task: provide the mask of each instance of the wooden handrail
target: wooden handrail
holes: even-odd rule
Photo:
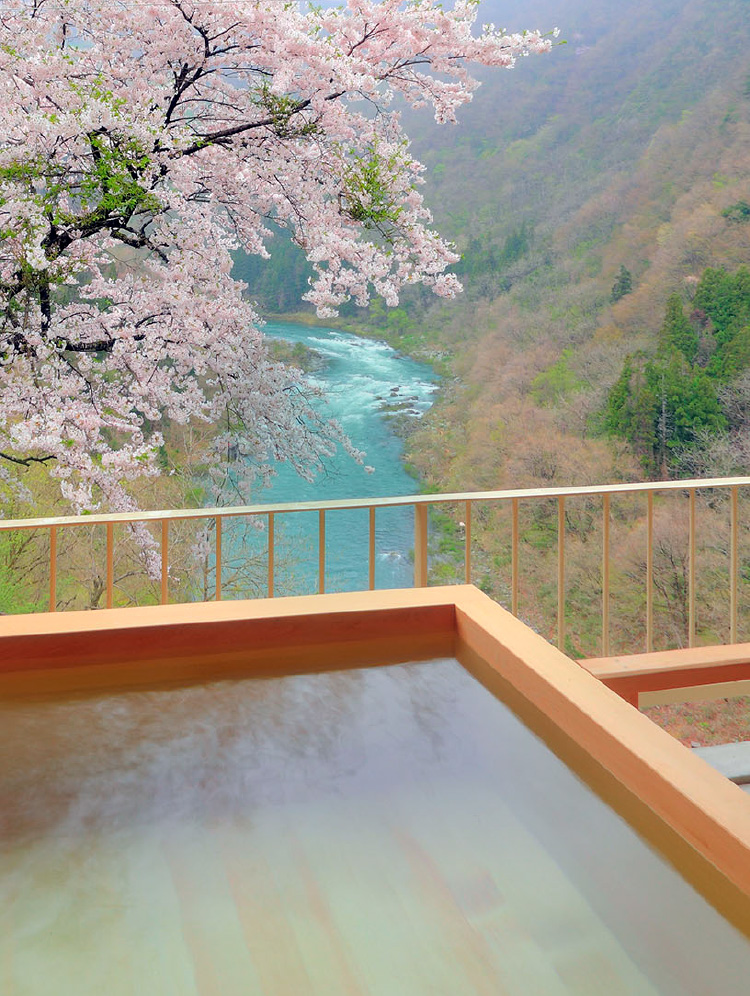
[[[609,485],[592,485],[555,488],[519,489],[450,493],[443,493],[290,503],[276,503],[169,510],[146,510],[133,512],[99,513],[76,516],[46,517],[27,519],[0,519],[0,531],[92,525],[107,523],[130,523],[169,520],[192,520],[221,516],[225,518],[322,510],[399,507],[472,501],[508,501],[514,499],[531,499],[647,493],[750,486],[750,477],[694,479]]]
[[[566,636],[566,499],[585,496],[602,499],[602,544],[601,565],[602,591],[601,650],[606,657],[610,644],[610,520],[612,495],[642,495],[646,496],[645,650],[654,650],[654,494],[674,492],[685,494],[689,502],[687,607],[688,611],[687,640],[691,647],[696,641],[697,628],[696,584],[696,496],[699,491],[724,490],[728,493],[730,518],[729,579],[729,628],[731,643],[738,639],[739,524],[738,489],[750,486],[750,477],[735,477],[547,488],[502,490],[379,497],[168,510],[150,510],[30,519],[0,519],[0,531],[41,529],[49,531],[49,611],[57,610],[57,554],[60,530],[82,526],[106,526],[106,605],[113,607],[114,525],[160,523],[160,602],[170,601],[170,522],[215,520],[215,599],[222,598],[222,525],[226,519],[261,517],[267,522],[267,595],[273,598],[275,586],[275,516],[317,511],[318,521],[318,556],[317,589],[321,594],[326,588],[326,514],[340,510],[365,509],[369,517],[367,586],[375,589],[375,520],[378,509],[412,507],[414,522],[414,587],[426,587],[429,582],[428,532],[430,507],[445,504],[463,504],[464,578],[467,583],[472,580],[472,513],[475,502],[510,505],[510,599],[513,616],[519,613],[520,544],[519,513],[520,502],[556,501],[557,513],[557,644],[564,649]]]

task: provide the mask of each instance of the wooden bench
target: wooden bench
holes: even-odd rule
[[[723,646],[708,646],[611,657],[582,659],[579,664],[626,700],[637,706],[640,694],[667,690],[750,681],[750,643]],[[725,692],[725,694],[745,694],[747,689]],[[679,697],[672,695],[672,701],[679,701]],[[721,692],[714,697],[722,697]]]

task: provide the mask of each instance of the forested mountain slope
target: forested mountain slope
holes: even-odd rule
[[[448,305],[425,294],[406,296],[396,310],[375,301],[365,313],[351,306],[341,317],[360,327],[388,333],[414,352],[447,358],[446,369],[456,382],[410,444],[412,460],[429,484],[447,488],[569,482],[641,473],[641,465],[603,436],[601,411],[629,353],[654,348],[668,298],[677,292],[686,300],[706,266],[734,269],[750,260],[750,220],[721,213],[750,198],[750,15],[746,0],[662,0],[658,5],[639,0],[493,0],[483,3],[479,19],[513,27],[559,27],[567,43],[545,59],[524,61],[513,73],[485,73],[485,82],[455,127],[437,127],[424,113],[404,112],[416,153],[427,165],[428,197],[440,232],[454,239],[464,256],[458,266],[466,293]],[[272,265],[238,267],[268,312],[296,310],[306,282],[305,265],[290,247],[280,244]],[[612,288],[623,265],[632,279],[632,290],[612,304]]]
[[[511,73],[490,73],[455,127],[438,127],[417,111],[404,114],[415,153],[427,166],[428,198],[440,233],[454,239],[463,256],[458,266],[466,292],[449,304],[422,294],[405,295],[396,310],[373,301],[367,312],[345,309],[341,318],[441,364],[446,377],[442,398],[407,442],[408,458],[427,488],[444,491],[562,485],[746,470],[749,445],[730,445],[726,407],[731,402],[735,444],[748,437],[750,375],[722,360],[722,377],[712,385],[721,408],[707,410],[708,438],[689,439],[687,447],[651,448],[629,434],[612,414],[611,396],[632,354],[643,369],[657,354],[669,299],[676,298],[699,338],[708,326],[696,324],[692,299],[707,268],[725,268],[731,275],[750,262],[750,9],[746,0],[534,0],[484,3],[480,19],[509,27],[559,27],[566,42],[545,59],[525,61]],[[600,549],[586,531],[599,513],[592,507],[569,512],[569,597],[579,621],[589,617],[591,633],[580,632],[577,645],[596,652]],[[643,510],[634,507],[617,513],[611,542],[625,558],[617,571],[623,639],[631,646],[643,600]],[[658,623],[665,643],[680,643],[686,636],[679,595],[686,568],[679,515],[666,509],[656,517],[657,573],[663,568],[664,610]],[[524,615],[546,630],[555,566],[554,509],[522,521],[522,538],[538,559],[527,567]],[[480,583],[502,600],[507,579],[508,525],[502,513],[490,511],[473,526]],[[305,282],[305,269],[290,253],[264,272],[247,270],[251,285],[269,311],[294,309]],[[701,640],[721,637],[720,613],[701,622]],[[681,371],[705,389],[704,370]],[[734,346],[732,363],[745,354]]]
[[[460,385],[414,444],[421,471],[440,466],[441,484],[485,487],[608,478],[630,467],[600,438],[598,414],[628,352],[655,347],[667,299],[677,291],[687,302],[694,282],[708,265],[733,270],[750,259],[750,222],[721,213],[750,197],[750,106],[749,11],[743,2],[584,3],[547,1],[538,5],[539,24],[559,23],[569,42],[544,63],[523,65],[518,72],[486,83],[465,115],[451,143],[438,144],[444,133],[420,132],[415,143],[430,168],[438,227],[456,234],[467,293],[450,307],[433,307],[426,322],[416,306],[401,319],[409,332],[451,351]],[[632,276],[632,290],[612,304],[612,290],[623,264]],[[508,20],[522,16],[527,5],[506,5]],[[441,437],[438,447],[428,445],[432,434]]]

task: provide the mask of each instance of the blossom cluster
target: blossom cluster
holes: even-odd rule
[[[44,459],[74,509],[129,508],[128,482],[142,474],[158,474],[163,423],[200,420],[215,426],[216,452],[236,452],[241,481],[248,489],[273,459],[290,461],[305,476],[313,474],[343,434],[321,415],[299,373],[270,361],[246,287],[230,277],[234,250],[267,257],[272,247],[271,224],[286,229],[314,266],[315,277],[306,296],[325,316],[350,298],[365,306],[373,292],[394,306],[404,285],[421,283],[448,297],[460,288],[447,269],[458,257],[434,230],[420,190],[423,168],[412,156],[392,99],[430,106],[439,122],[451,122],[477,86],[467,67],[472,63],[510,68],[519,55],[548,51],[552,40],[536,31],[509,35],[490,26],[475,33],[476,2],[458,0],[449,11],[433,0],[348,0],[344,6],[321,8],[271,0],[157,0],[4,0],[0,6],[0,294],[0,458],[16,468]]]

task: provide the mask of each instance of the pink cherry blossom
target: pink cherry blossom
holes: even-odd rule
[[[349,0],[343,8],[322,8],[265,0],[0,0],[0,303],[0,457],[3,482],[33,461],[43,461],[75,510],[133,507],[128,484],[142,474],[157,474],[164,419],[183,424],[198,420],[215,427],[213,477],[218,487],[227,475],[221,455],[233,451],[232,481],[245,494],[276,460],[286,460],[308,478],[344,436],[321,413],[300,373],[270,360],[246,287],[231,278],[233,249],[267,258],[273,250],[270,222],[286,230],[307,254],[316,274],[306,298],[325,316],[351,298],[364,307],[374,291],[395,306],[402,286],[419,282],[448,297],[461,288],[446,268],[458,257],[434,231],[420,191],[422,167],[412,156],[392,103],[395,96],[415,106],[431,104],[436,120],[450,123],[477,86],[467,65],[511,67],[519,55],[549,51],[551,40],[536,31],[509,35],[490,26],[474,31],[477,3],[460,0],[448,11],[432,0]]]

